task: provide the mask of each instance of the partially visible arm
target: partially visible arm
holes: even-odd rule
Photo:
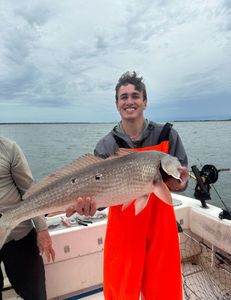
[[[12,148],[12,152],[11,171],[12,177],[16,185],[21,196],[25,193],[28,188],[32,185],[33,181],[33,179],[32,174],[27,161],[23,152],[19,146],[15,143],[13,143]]]
[[[15,143],[13,145],[13,155],[11,165],[11,171],[12,177],[19,192],[22,198],[23,195],[26,191],[32,185],[33,181],[33,179],[32,174],[25,156],[23,152],[19,146]],[[42,217],[35,217],[33,220],[35,227],[37,231],[47,230],[47,226],[46,222],[45,217],[41,216]]]
[[[53,262],[55,259],[55,252],[52,246],[52,241],[49,233],[48,230],[45,230],[37,232],[37,244],[39,248],[39,249],[41,256],[44,252],[49,263],[52,259]]]
[[[27,161],[23,152],[19,146],[15,143],[13,143],[13,156],[11,164],[11,171],[12,177],[18,189],[21,196],[25,193],[28,188],[32,185],[33,181],[32,174]],[[48,261],[53,260],[54,262],[55,255],[54,251],[52,247],[52,242],[49,234],[47,225],[46,220],[44,216],[39,216],[32,219],[36,229],[37,233],[37,243],[41,254],[45,253]]]
[[[169,154],[178,158],[181,164],[186,167],[188,166],[188,160],[186,152],[181,139],[179,135],[175,129],[173,127],[171,130],[169,141]]]
[[[178,169],[180,173],[180,180],[173,178],[172,177],[165,182],[169,189],[173,192],[177,192],[184,191],[187,187],[189,175],[188,174],[188,168],[183,166]]]
[[[173,179],[175,178],[170,178],[166,183],[169,189],[174,192],[174,191],[178,192],[183,191],[187,188],[188,180],[189,177],[188,172],[187,165],[188,167],[188,158],[181,139],[179,135],[176,130],[172,128],[171,130],[170,137],[170,143],[169,154],[178,158],[182,166],[179,170],[180,174],[180,179],[182,180]]]

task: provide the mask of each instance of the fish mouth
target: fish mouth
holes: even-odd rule
[[[160,170],[159,170],[163,181],[166,183],[170,178],[174,178],[174,177],[166,173],[162,167],[160,165]]]
[[[169,188],[169,181],[173,179],[181,183],[182,181],[182,179],[181,178],[177,178],[173,176],[168,174],[161,168],[160,169],[160,173],[163,181]]]

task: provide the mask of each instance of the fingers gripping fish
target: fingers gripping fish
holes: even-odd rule
[[[86,154],[31,186],[23,197],[23,201],[7,209],[0,209],[0,248],[13,228],[23,221],[33,218],[37,216],[55,212],[60,210],[64,211],[73,204],[78,197],[91,197],[96,204],[96,208],[113,206],[123,204],[122,209],[125,209],[135,198],[135,214],[138,214],[146,206],[150,193],[154,192],[160,199],[171,205],[172,201],[171,194],[162,179],[161,172],[180,180],[180,174],[178,169],[181,165],[178,159],[162,152],[154,151],[148,151],[138,152],[130,149],[118,150],[118,154],[107,159],[103,159],[90,154]]]

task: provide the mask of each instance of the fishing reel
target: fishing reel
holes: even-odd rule
[[[215,166],[207,164],[203,166],[201,170],[199,170],[195,164],[191,168],[194,175],[195,176],[190,175],[197,181],[196,186],[194,192],[194,197],[202,202],[202,207],[207,208],[206,200],[211,200],[211,196],[210,193],[211,185],[215,183],[218,179],[218,176],[219,172]]]
[[[193,174],[191,172],[189,175],[196,180],[196,186],[194,192],[194,197],[199,200],[200,200],[203,208],[208,208],[206,201],[207,200],[211,200],[210,192],[211,186],[212,186],[217,193],[224,207],[225,207],[219,215],[220,220],[221,219],[226,219],[231,220],[231,213],[230,209],[226,206],[225,202],[223,201],[213,185],[218,179],[219,172],[222,171],[230,171],[230,169],[221,169],[217,170],[217,169],[214,165],[210,165],[208,164],[203,166],[201,170],[198,169],[196,165],[194,165],[191,167]]]

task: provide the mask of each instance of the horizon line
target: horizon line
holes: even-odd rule
[[[109,124],[116,123],[119,121],[90,121],[92,122],[84,121],[46,121],[30,122],[26,121],[24,122],[0,122],[0,125],[11,125],[30,124]],[[167,122],[201,122],[220,121],[231,121],[231,118],[227,118],[223,119],[189,119],[175,120],[171,120]],[[162,120],[157,122],[166,122],[166,119],[165,121]]]

